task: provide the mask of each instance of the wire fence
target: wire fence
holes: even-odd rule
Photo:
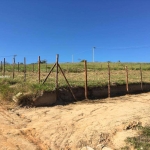
[[[93,86],[102,86],[122,84],[138,83],[142,85],[142,83],[150,83],[150,64],[148,63],[120,63],[122,62],[113,63],[109,62],[105,63],[101,63],[99,62],[95,63],[87,62],[86,65],[87,66],[85,69],[85,61],[77,63],[60,63],[61,69],[62,69],[63,73],[58,69],[58,73],[57,71],[57,67],[54,68],[51,73],[46,82],[52,84],[55,88],[56,84],[56,76],[59,76],[58,77],[58,83],[57,83],[59,87],[66,86],[67,86],[66,80],[65,79],[63,75],[64,72],[64,74],[67,79],[69,83],[72,87],[79,86],[84,87],[87,79],[87,85],[88,87]],[[43,83],[48,74],[55,63],[49,64],[46,63],[41,61],[40,56],[38,57],[37,63],[27,64],[26,59],[25,57],[23,63],[15,63],[15,57],[12,64],[10,64],[6,63],[6,59],[4,58],[2,62],[1,60],[0,71],[0,77],[3,78],[10,78],[17,79],[23,81],[37,83]],[[86,78],[85,72],[87,72],[87,76]]]

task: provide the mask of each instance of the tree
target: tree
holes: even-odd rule
[[[47,60],[41,60],[40,63],[42,64],[46,64],[47,62]]]
[[[86,60],[82,60],[79,62],[84,62]]]

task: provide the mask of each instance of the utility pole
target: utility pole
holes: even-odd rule
[[[14,62],[13,62],[15,65],[15,57],[18,55],[14,55],[13,60],[14,58]]]
[[[93,63],[94,61],[94,51],[96,47],[93,47]]]

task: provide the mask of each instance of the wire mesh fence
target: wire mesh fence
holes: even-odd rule
[[[109,78],[110,80],[110,84],[112,85],[123,84],[138,83],[145,82],[150,83],[150,64],[148,63],[142,63],[142,65],[139,63],[120,63],[122,62],[113,63],[109,62],[105,63],[98,62],[94,63],[88,62],[87,65],[87,82],[89,87],[92,86],[107,86],[109,82]],[[46,62],[42,63],[39,59],[37,63],[34,63],[28,64],[24,59],[24,63],[17,63],[9,64],[4,62],[6,62],[5,58],[3,62],[1,60],[0,73],[1,78],[12,78],[28,82],[39,83],[37,82],[43,83],[49,72],[54,65],[56,63],[47,64]],[[79,86],[84,87],[85,85],[85,67],[84,60],[83,62],[73,63],[59,63],[64,74],[70,85],[74,87]],[[52,85],[53,85],[54,88],[56,84],[56,73],[57,67],[55,67],[52,71],[46,82]],[[67,84],[65,78],[59,68],[58,71],[58,86],[60,87],[67,86]],[[110,76],[109,73],[108,65],[109,63],[110,71]],[[39,70],[39,66],[40,64],[40,68]]]

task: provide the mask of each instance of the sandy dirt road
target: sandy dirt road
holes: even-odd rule
[[[113,149],[118,149],[125,145],[124,138],[133,136],[137,134],[136,126],[140,125],[144,126],[150,123],[150,93],[142,93],[144,94],[132,95],[128,95],[109,99],[90,101],[86,101],[78,102],[74,104],[70,104],[65,106],[61,106],[34,108],[21,108],[15,107],[10,109],[10,108],[4,105],[0,105],[0,149],[3,150],[28,150],[79,150],[85,146],[90,146],[95,150],[99,150],[98,145],[102,144]]]

